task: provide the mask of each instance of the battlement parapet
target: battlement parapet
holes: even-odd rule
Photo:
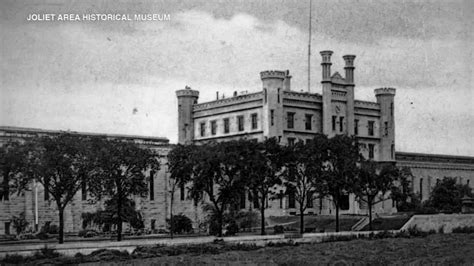
[[[258,92],[254,93],[251,93],[228,98],[226,98],[204,103],[196,104],[193,107],[193,111],[198,111],[207,109],[211,108],[222,107],[238,103],[243,103],[251,101],[260,100],[262,99],[262,92]]]
[[[177,98],[178,97],[199,97],[199,91],[195,90],[192,90],[190,87],[186,86],[185,89],[179,90],[176,91]]]
[[[286,71],[272,70],[266,70],[268,71],[264,71],[260,72],[260,76],[262,80],[267,79],[285,79],[287,72]]]
[[[394,88],[387,87],[385,88],[378,88],[374,90],[376,96],[383,95],[395,95],[396,93],[396,89]]]
[[[380,109],[380,107],[379,103],[375,102],[363,101],[359,100],[355,100],[354,103],[355,107],[365,108],[376,109]]]
[[[304,92],[288,91],[284,91],[284,97],[286,98],[297,99],[301,99],[318,101],[322,101],[322,97],[320,94],[314,93]]]

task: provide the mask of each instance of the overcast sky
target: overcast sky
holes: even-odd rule
[[[187,85],[201,92],[200,102],[214,100],[216,90],[230,97],[234,91],[261,91],[260,71],[269,69],[288,70],[293,74],[292,90],[306,90],[309,1],[131,1],[68,1],[48,0],[31,2],[23,1],[0,1],[0,125],[92,132],[130,134],[166,137],[173,143],[177,141],[177,108],[175,91]],[[474,1],[316,1],[313,5],[312,55],[312,92],[321,92],[320,50],[333,50],[333,71],[343,72],[343,54],[357,54],[355,62],[356,98],[364,100],[375,100],[373,89],[384,86],[397,88],[396,103],[396,147],[398,151],[453,154],[474,156],[474,134],[473,51]],[[28,14],[70,14],[170,14],[170,21],[27,21]]]

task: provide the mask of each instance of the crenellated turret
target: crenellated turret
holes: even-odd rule
[[[193,109],[193,105],[197,103],[199,96],[199,91],[193,90],[190,87],[186,86],[185,89],[176,91],[176,93],[178,100],[178,143],[183,144],[189,143],[193,141],[194,137],[194,128]]]
[[[261,71],[260,76],[262,81],[263,91],[263,105],[262,116],[264,117],[263,122],[263,127],[264,135],[268,137],[275,137],[280,138],[283,134],[283,91],[285,87],[285,80],[288,80],[288,71],[268,70],[270,71]]]
[[[377,102],[380,106],[380,134],[381,140],[379,152],[379,161],[395,161],[395,134],[394,103],[394,97],[397,89],[391,88],[379,88],[374,90],[377,100]]]

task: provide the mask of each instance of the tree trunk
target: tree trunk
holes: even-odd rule
[[[265,217],[264,212],[265,214],[265,197],[262,196],[262,200],[260,208],[261,218],[261,235],[266,235],[265,228]]]
[[[304,208],[300,207],[300,233],[303,234],[304,232]]]
[[[170,205],[170,235],[173,240],[174,234],[174,221],[173,212],[174,196],[174,189],[173,189],[171,194]]]
[[[368,203],[369,213],[369,229],[370,231],[374,230],[372,228],[372,203],[369,199]]]
[[[217,210],[218,214],[218,237],[222,237],[222,233],[223,229],[222,231],[223,223],[223,213]]]
[[[117,213],[118,217],[117,222],[117,241],[121,241],[122,239],[122,215],[121,217],[122,202],[121,197],[119,197],[117,203]]]
[[[336,232],[339,232],[339,206],[337,202],[336,202],[335,206],[336,204]]]
[[[65,243],[64,242],[64,208],[58,207],[59,219],[59,244]]]

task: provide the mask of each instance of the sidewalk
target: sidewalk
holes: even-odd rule
[[[186,245],[210,243],[217,239],[222,239],[228,243],[252,243],[258,245],[264,245],[270,242],[277,242],[288,241],[283,233],[278,235],[269,235],[261,236],[255,235],[241,236],[218,238],[213,236],[199,237],[192,237],[169,239],[132,239],[119,242],[115,241],[91,241],[67,242],[63,244],[53,243],[31,244],[4,246],[0,246],[0,258],[4,257],[8,254],[31,255],[38,250],[45,247],[55,250],[64,255],[74,256],[76,253],[89,254],[96,250],[105,249],[125,250],[131,253],[136,247],[141,246],[168,245]],[[322,242],[324,238],[331,236],[367,235],[371,233],[377,233],[377,231],[369,232],[352,232],[343,232],[311,233],[305,234],[300,238],[294,238],[293,241],[303,243],[307,243],[311,242],[316,243]],[[391,232],[398,232],[397,229]]]

